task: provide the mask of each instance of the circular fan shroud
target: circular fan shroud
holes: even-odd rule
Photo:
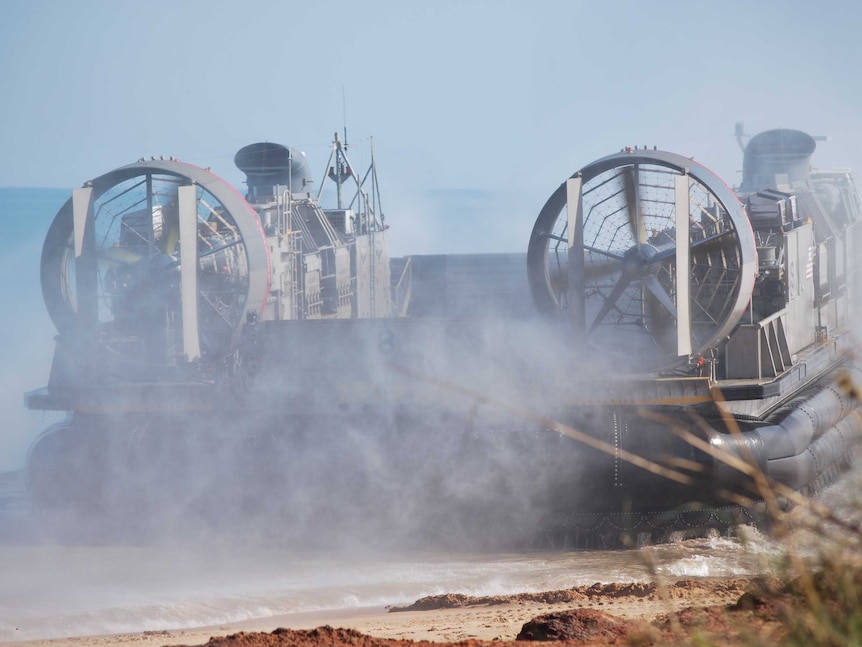
[[[235,189],[206,169],[174,160],[151,160],[120,167],[85,184],[92,189],[92,208],[87,217],[88,234],[93,238],[96,303],[99,339],[122,358],[156,365],[173,364],[182,350],[180,287],[180,250],[178,196],[179,186],[195,186],[198,271],[196,276],[199,340],[202,357],[222,356],[235,348],[247,311],[261,309],[269,289],[270,267],[268,251],[258,215]],[[41,281],[44,300],[54,324],[61,333],[79,334],[85,325],[78,306],[77,273],[81,271],[76,263],[73,198],[58,211],[44,242],[41,261]]]
[[[609,155],[581,169],[551,195],[535,222],[528,249],[528,275],[534,302],[541,311],[568,318],[575,335],[607,356],[624,360],[628,367],[638,370],[659,370],[676,366],[716,346],[741,319],[750,301],[756,274],[756,249],[752,229],[738,198],[718,176],[689,158],[668,152],[643,150]],[[687,230],[676,236],[677,223],[683,223],[687,204]],[[574,266],[569,266],[569,247],[579,250]],[[687,244],[688,254],[676,254],[677,244]],[[687,284],[681,284],[676,275],[687,276]],[[687,187],[687,198],[678,194]],[[680,307],[680,297],[689,305]]]

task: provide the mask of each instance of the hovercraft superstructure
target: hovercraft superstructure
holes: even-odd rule
[[[497,521],[558,530],[579,537],[728,525],[748,519],[721,498],[727,487],[745,489],[747,478],[668,429],[682,427],[708,444],[756,465],[767,476],[796,489],[814,489],[845,465],[861,434],[849,331],[858,267],[860,204],[850,171],[811,171],[814,139],[798,130],[773,130],[751,138],[745,150],[744,177],[737,193],[693,159],[658,150],[625,149],[580,169],[553,193],[537,218],[526,254],[431,255],[389,259],[374,162],[360,178],[337,135],[325,176],[336,184],[337,205],[324,210],[301,152],[272,143],[251,144],[235,155],[249,187],[245,198],[211,172],[173,159],[141,160],[87,182],[60,210],[46,238],[41,262],[44,300],[59,332],[49,386],[26,396],[29,408],[68,411],[69,421],[50,428],[32,446],[27,465],[33,502],[47,508],[133,497],[138,503],[164,474],[242,465],[240,482],[265,478],[280,510],[290,510],[297,488],[323,484],[348,502],[381,498],[403,502],[406,482],[438,489],[443,505],[481,515],[517,500]],[[685,478],[671,480],[644,465],[661,465]],[[190,439],[228,452],[189,449]],[[218,517],[222,489],[208,491]],[[422,518],[425,525],[439,525],[439,509]],[[180,478],[172,493],[189,486]]]

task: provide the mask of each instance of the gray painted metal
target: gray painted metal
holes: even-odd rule
[[[60,335],[48,394],[27,396],[32,408],[94,409],[157,414],[188,408],[213,409],[206,427],[290,433],[290,426],[324,418],[371,420],[375,427],[404,413],[404,431],[411,416],[452,427],[466,419],[470,430],[495,431],[512,422],[505,417],[477,411],[477,398],[457,396],[433,383],[435,374],[461,385],[479,385],[504,402],[517,403],[577,428],[582,411],[587,431],[621,449],[646,447],[658,454],[691,458],[691,448],[668,443],[665,425],[634,424],[642,407],[657,407],[682,425],[691,422],[687,412],[714,412],[715,374],[671,379],[627,379],[618,365],[605,385],[588,371],[569,371],[570,327],[559,340],[557,327],[515,320],[531,309],[523,255],[470,255],[413,257],[400,264],[412,285],[397,284],[399,313],[415,317],[328,321],[257,321],[247,329],[237,355],[250,359],[236,386],[229,361],[215,383],[201,384],[194,369],[164,373],[183,378],[174,382],[144,370],[122,373],[107,355],[101,359],[106,385],[94,390],[76,365],[84,354],[73,335]],[[659,305],[670,355],[692,353],[693,282],[699,255],[739,253],[743,267],[753,263],[753,234],[735,209],[735,199],[722,183],[678,155],[635,151],[600,160],[566,181],[552,217],[558,219],[564,203],[567,230],[555,238],[568,264],[565,272],[549,273],[547,262],[533,269],[552,307],[570,309],[565,321],[587,331],[585,283],[585,222],[589,225],[589,175],[619,169],[613,180],[627,199],[618,211],[620,228],[630,229],[629,250],[618,244],[609,255],[628,283],[638,283],[644,320]],[[848,455],[851,439],[859,439],[861,417],[847,414],[856,404],[831,387],[815,394],[811,373],[834,368],[836,356],[823,347],[824,358],[792,366],[779,315],[772,326],[759,326],[767,347],[776,349],[784,372],[773,381],[735,385],[759,391],[759,401],[748,409],[758,419],[742,424],[748,430],[803,390],[809,399],[792,409],[787,407],[754,432],[722,435],[714,444],[748,454],[774,478],[803,487]],[[318,317],[348,316],[347,299],[356,298],[353,317],[376,316],[375,296],[388,304],[385,238],[361,235],[352,241],[315,206],[295,207],[286,209],[301,230],[289,233],[296,246],[284,243],[268,225],[269,246],[276,263],[292,269],[277,269],[279,284],[293,299],[307,296]],[[161,251],[181,272],[183,352],[193,360],[206,337],[191,320],[199,314],[205,326],[205,300],[196,298],[207,278],[194,272],[211,255],[187,242],[196,238],[196,180],[182,174],[179,190],[179,262],[173,234]],[[565,465],[560,491],[564,504],[594,503],[620,509],[608,495],[615,486],[626,486],[619,494],[640,496],[652,483],[630,471],[598,468],[598,479],[580,478],[594,466],[579,447],[576,460]],[[689,520],[667,510],[692,499],[677,499],[663,481],[645,501],[643,528],[654,528],[672,518],[674,527],[690,526]],[[92,197],[80,190],[62,244],[85,263]],[[249,252],[249,263],[261,263],[253,229],[260,224],[241,199],[230,207]],[[735,279],[732,306],[713,329],[710,342],[744,316],[745,277]],[[706,187],[732,218],[732,238],[720,227],[694,232],[702,218],[718,218],[719,212],[692,191]],[[661,227],[653,230],[655,198],[639,191],[650,183],[656,164],[663,169],[665,209]],[[137,217],[149,216],[150,246],[155,238],[152,174],[144,174],[149,198]],[[596,501],[579,500],[569,476],[576,471],[582,484],[595,485]],[[255,408],[254,426],[231,425],[223,412],[241,413],[243,424]],[[306,281],[291,282],[292,271],[301,272],[300,237],[305,248]],[[356,290],[350,293],[349,243],[356,254]],[[433,378],[424,387],[404,378],[410,370]],[[226,399],[224,386],[243,388],[241,399]],[[530,442],[528,450],[538,447],[532,428],[522,428]],[[801,264],[785,270],[800,280],[805,274]],[[566,447],[553,440],[546,458]],[[648,268],[662,263],[662,282]],[[796,257],[803,261],[804,240],[799,240]],[[166,301],[175,301],[175,277]],[[637,329],[655,334],[651,323]],[[548,230],[541,241],[547,254]]]
[[[567,290],[560,290],[550,270],[549,242],[560,238],[554,231],[560,212],[577,196],[578,208],[568,212],[569,250],[582,234],[584,212],[583,197],[591,181],[607,171],[621,169],[627,202],[629,226],[634,230],[632,236],[636,241],[645,240],[637,184],[644,165],[666,169],[683,177],[688,176],[705,189],[729,216],[733,229],[726,238],[704,239],[688,244],[689,249],[702,245],[734,245],[740,258],[739,276],[728,298],[729,304],[722,319],[716,323],[708,337],[697,342],[678,340],[678,353],[688,355],[686,351],[705,353],[727,336],[744,314],[752,295],[757,269],[756,246],[751,226],[738,199],[722,180],[706,168],[686,157],[664,151],[628,150],[598,160],[576,172],[553,193],[542,209],[535,223],[528,248],[528,272],[530,287],[536,306],[546,313],[572,308],[575,300],[587,297],[579,287],[583,283],[582,254],[569,253],[567,261],[569,265]],[[599,312],[592,327],[586,325],[587,336],[614,305],[614,300],[635,280],[641,281],[672,315],[679,316],[669,305],[664,290],[653,285],[648,277],[635,276],[624,272],[627,262],[623,256],[617,256],[623,275]],[[668,259],[671,253],[665,251],[642,261],[649,264]],[[641,249],[649,246],[638,243],[625,257],[641,254]],[[675,263],[680,271],[687,263],[684,252]],[[678,208],[683,208],[687,201],[680,196],[676,200]],[[580,320],[576,305],[571,317]],[[679,332],[680,338],[686,332],[684,323]],[[687,292],[687,286],[682,289],[682,295]],[[667,359],[670,364],[679,360]]]
[[[851,414],[859,405],[842,386],[848,379],[856,384],[862,377],[862,369],[851,364],[844,367],[844,374],[807,397],[788,406],[787,411],[778,422],[749,431],[735,434],[715,434],[711,439],[711,446],[753,463],[770,477],[797,490],[809,484],[830,466],[847,458],[850,447],[857,442],[862,426],[862,418]],[[722,467],[717,471],[730,479],[740,478]]]
[[[582,181],[580,177],[573,177],[566,181],[566,203],[568,222],[568,284],[571,288],[567,291],[570,314],[574,330],[583,333],[586,329],[584,295],[585,291],[584,278],[584,266],[582,249],[584,245],[583,232],[583,208]]]
[[[286,187],[292,192],[308,192],[313,181],[312,174],[304,153],[291,147],[269,142],[262,142],[245,146],[236,153],[234,160],[235,164],[247,177],[247,184],[250,194],[255,195],[259,193],[272,197],[274,188],[280,185]]]
[[[676,285],[677,293],[676,303],[677,307],[677,356],[689,356],[692,351],[691,338],[690,285],[688,280],[682,281],[678,277],[688,277],[690,272],[690,255],[688,235],[690,206],[689,179],[687,173],[675,177],[676,252],[675,259],[675,274],[678,280]]]
[[[745,147],[743,163],[743,176],[740,192],[751,192],[769,188],[776,189],[779,185],[789,188],[810,178],[810,158],[817,146],[813,137],[801,131],[788,129],[776,129],[760,133],[752,138]]]
[[[74,252],[76,276],[76,307],[81,316],[79,322],[81,330],[86,330],[97,318],[97,284],[95,250],[95,229],[92,223],[93,213],[93,190],[90,186],[73,189],[72,201],[74,244]]]
[[[526,256],[522,254],[491,254],[414,255],[408,258],[410,270],[410,296],[404,312],[409,317],[481,318],[486,317],[521,320],[536,317],[525,275]]]
[[[85,187],[91,189],[90,201],[96,201],[101,195],[125,181],[155,175],[175,177],[182,183],[195,184],[205,189],[224,207],[235,223],[245,249],[248,282],[242,298],[245,309],[259,311],[263,307],[269,289],[270,267],[269,255],[259,218],[252,208],[236,190],[210,171],[190,164],[173,160],[143,160],[115,169],[86,183]],[[60,210],[50,228],[43,247],[41,280],[46,307],[59,332],[74,331],[79,322],[78,308],[66,282],[67,277],[63,268],[68,250],[74,251],[76,231],[74,224],[74,199],[70,199]],[[232,340],[237,340],[245,320],[242,316],[233,333]],[[93,214],[89,213],[88,222],[92,222]],[[79,194],[79,202],[84,194]]]
[[[201,354],[198,325],[198,293],[197,282],[198,262],[197,239],[198,220],[197,211],[197,187],[192,185],[178,187],[181,284],[182,328],[183,352],[187,361],[193,361],[199,358]]]
[[[92,198],[92,187],[74,188],[72,197],[73,203],[74,250],[76,260],[82,256],[85,243],[85,235],[87,222],[92,218],[92,211],[93,207]]]

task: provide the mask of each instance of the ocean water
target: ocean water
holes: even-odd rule
[[[683,578],[743,576],[761,572],[776,548],[759,535],[747,547],[735,540],[716,537],[637,551],[606,551],[555,553],[385,556],[373,558],[316,555],[280,549],[240,551],[185,549],[162,547],[0,546],[0,642],[206,626],[301,612],[356,608],[377,608],[383,611],[386,605],[406,604],[426,595],[458,593],[480,596],[545,591],[603,582],[627,582],[652,580],[651,568],[673,581]]]
[[[36,435],[56,418],[51,414],[27,411],[24,406],[24,392],[45,386],[50,371],[55,331],[43,304],[40,285],[40,258],[43,239],[57,211],[71,195],[71,189],[29,188],[0,188],[0,239],[3,245],[0,255],[0,472],[22,467],[26,456],[27,448]]]

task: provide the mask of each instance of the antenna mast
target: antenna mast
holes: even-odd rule
[[[346,111],[346,98],[345,87],[346,86],[342,85],[343,123],[344,144],[345,148],[348,146],[347,128]]]

